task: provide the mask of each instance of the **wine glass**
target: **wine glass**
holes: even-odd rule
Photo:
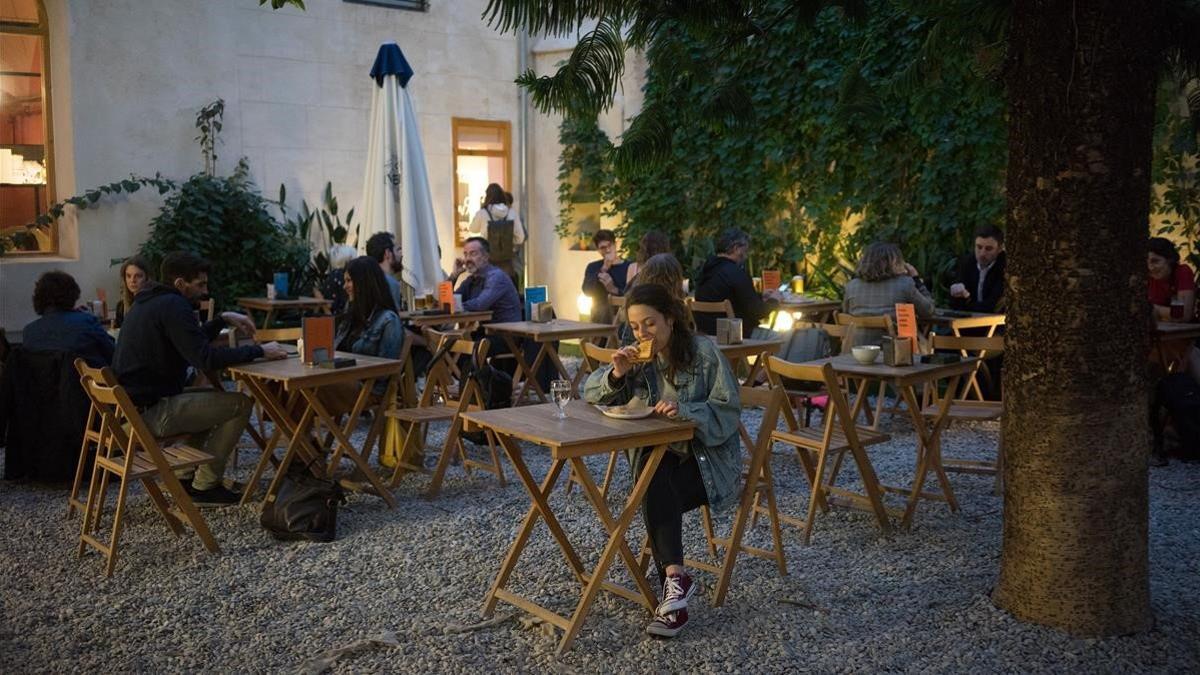
[[[557,379],[551,382],[550,389],[552,399],[557,406],[556,419],[566,419],[565,409],[572,395],[572,387],[570,381],[563,379]]]

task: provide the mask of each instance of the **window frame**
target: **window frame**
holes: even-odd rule
[[[506,120],[486,120],[467,118],[452,117],[452,173],[453,183],[455,244],[460,247],[466,242],[459,231],[457,209],[464,196],[460,192],[458,177],[458,159],[460,155],[504,158],[504,184],[507,188],[512,183],[512,143],[511,132],[512,123]],[[501,150],[459,150],[459,137],[460,127],[470,127],[499,129],[503,146]]]
[[[43,56],[41,84],[41,96],[43,108],[43,122],[44,156],[46,168],[46,202],[48,206],[57,203],[55,186],[56,178],[54,152],[53,121],[51,57],[49,22],[44,0],[35,0],[38,17],[38,24],[16,21],[0,21],[0,33],[40,37]],[[0,255],[3,259],[33,258],[59,255],[61,247],[59,226],[56,218],[50,225],[50,233],[51,249],[43,251],[10,251]]]

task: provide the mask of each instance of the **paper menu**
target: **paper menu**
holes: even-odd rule
[[[525,318],[528,322],[533,320],[533,314],[532,305],[536,303],[548,301],[548,286],[530,286],[525,288]]]
[[[304,352],[301,356],[304,363],[308,364],[334,359],[334,318],[329,316],[304,317],[302,325],[302,334],[304,342]]]
[[[455,307],[454,298],[454,287],[452,282],[448,281],[444,281],[439,283],[437,288],[438,292],[438,305],[441,310],[448,312],[453,312]]]
[[[781,272],[778,270],[768,269],[762,271],[761,275],[763,291],[779,290],[782,283]]]
[[[897,337],[911,338],[914,354],[917,350],[917,322],[915,312],[915,306],[910,303],[895,303],[896,319],[896,329]]]

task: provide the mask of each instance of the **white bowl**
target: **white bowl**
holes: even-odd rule
[[[866,345],[862,346],[857,346],[852,348],[852,354],[855,359],[862,364],[867,365],[874,363],[878,358],[881,352],[881,348],[876,345]]]

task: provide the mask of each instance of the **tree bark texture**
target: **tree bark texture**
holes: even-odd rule
[[[1020,619],[1053,626],[1077,635],[1100,636],[1142,631],[1151,624],[1148,575],[1148,405],[1146,367],[1150,315],[1146,294],[1146,254],[1157,55],[1153,34],[1159,3],[1122,0],[1016,0],[1013,10],[1007,87],[1010,110],[1008,191],[1008,319],[1004,379],[1005,491],[1001,569],[993,600]]]

